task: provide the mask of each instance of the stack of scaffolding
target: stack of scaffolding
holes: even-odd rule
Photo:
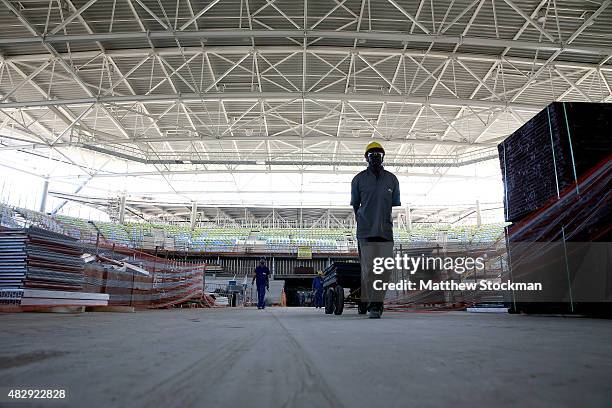
[[[505,191],[505,220],[515,223],[507,228],[507,234],[511,279],[518,282],[541,282],[545,288],[538,298],[532,294],[511,293],[511,306],[516,310],[541,312],[587,312],[607,307],[606,302],[610,301],[610,293],[605,290],[607,283],[612,281],[610,260],[605,255],[597,265],[593,262],[596,253],[605,254],[609,249],[604,244],[610,241],[612,224],[612,203],[610,195],[612,180],[612,146],[610,134],[612,127],[612,104],[552,103],[498,146]]]
[[[211,301],[203,293],[206,265],[183,261],[165,259],[124,247],[91,247],[71,237],[36,227],[31,227],[24,229],[0,229],[0,304],[3,310],[30,307],[77,306],[131,306],[151,308],[168,307],[185,303],[210,305]]]
[[[353,262],[334,262],[325,269],[324,284],[328,282],[337,280],[339,275],[343,276],[342,277],[355,282],[356,286],[359,286],[361,281],[361,267],[359,263]]]
[[[61,235],[33,227],[26,229],[10,229],[0,231],[0,286],[5,287],[30,287],[69,290],[80,290],[83,282],[83,269],[84,263],[80,258],[80,252],[76,247],[76,241]]]
[[[77,241],[67,236],[34,227],[23,229],[6,229],[0,230],[0,305],[19,306],[65,306],[90,305],[95,306],[104,305],[109,296],[83,293],[82,288],[84,280],[84,262],[81,257],[82,252]]]
[[[164,259],[133,250],[125,250],[113,254],[106,252],[104,256],[97,256],[97,262],[88,264],[85,269],[85,286],[88,291],[108,294],[109,298],[109,304],[115,306],[132,306],[144,308],[160,308],[172,306],[187,302],[193,303],[203,299],[204,277],[205,265],[182,261]],[[210,299],[204,299],[202,305],[208,305]]]

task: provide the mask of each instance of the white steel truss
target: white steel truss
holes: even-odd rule
[[[0,0],[0,53],[0,151],[50,150],[83,170],[85,163],[72,155],[76,151],[99,154],[152,167],[161,176],[178,168],[199,165],[201,170],[218,171],[221,164],[228,173],[261,169],[271,172],[306,171],[310,168],[336,171],[361,163],[360,153],[368,140],[377,139],[387,143],[388,161],[397,167],[454,167],[494,158],[496,144],[547,104],[554,100],[602,102],[612,101],[612,13],[611,0],[584,2],[565,0],[467,0],[416,2],[393,0],[332,0],[314,3],[268,0],[261,2],[214,0],[201,4],[186,0],[117,0],[110,3],[99,0],[62,0],[43,6],[26,1]],[[87,170],[91,177],[102,176],[104,171]]]

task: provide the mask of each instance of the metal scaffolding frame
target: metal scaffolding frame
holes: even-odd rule
[[[96,208],[113,215],[118,221],[120,214],[120,208],[123,204],[125,221],[142,221],[169,223],[185,227],[208,226],[256,229],[260,228],[351,229],[356,225],[352,207],[332,205],[325,207],[312,205],[258,206],[246,206],[234,204],[206,205],[193,202],[152,201],[135,198],[116,197],[106,198],[82,196],[51,191],[50,194],[54,197]],[[411,229],[414,224],[445,225],[459,223],[469,217],[475,221],[482,218],[482,212],[501,210],[500,204],[492,202],[484,203],[477,201],[473,203],[463,203],[455,206],[427,205],[398,207],[393,209],[393,219],[397,228]]]
[[[43,6],[25,1],[2,0],[0,45],[0,151],[51,151],[92,178],[104,176],[105,170],[89,166],[75,151],[101,155],[147,165],[172,188],[172,173],[187,170],[238,172],[344,172],[360,161],[359,154],[367,140],[376,139],[386,142],[388,164],[398,167],[432,167],[438,176],[450,168],[493,158],[495,145],[552,100],[611,102],[612,1],[578,2],[570,0],[464,0],[450,1],[344,0],[254,3],[247,0],[212,0],[198,9],[191,0],[62,0]]]

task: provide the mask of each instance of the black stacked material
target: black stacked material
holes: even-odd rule
[[[501,168],[505,190],[505,208],[506,220],[514,222],[542,209],[564,194],[581,193],[575,186],[580,179],[585,177],[597,167],[610,160],[612,155],[612,104],[582,103],[556,103],[550,105],[535,116],[498,146]]]
[[[353,262],[334,262],[326,268],[323,283],[324,287],[327,287],[336,283],[343,287],[352,288],[360,287],[361,281],[361,267],[359,263]]]
[[[508,254],[512,282],[541,283],[543,288],[536,292],[516,291],[513,295],[511,305],[513,311],[544,313],[580,313],[597,314],[608,313],[612,308],[612,261],[609,243],[612,242],[612,125],[612,104],[553,103],[522,127],[499,146],[500,159],[505,189],[506,220],[514,222],[507,229]]]
[[[16,289],[25,288],[54,289],[68,291],[76,291],[81,290],[84,279],[84,262],[81,258],[82,252],[77,240],[66,236],[34,227],[23,229],[8,229],[0,230],[0,289],[5,288]]]
[[[567,192],[561,196],[545,208],[505,228],[509,243],[522,242],[612,242],[612,160],[596,167]],[[579,195],[574,191],[578,189]]]
[[[546,109],[535,116],[498,146],[500,161],[505,193],[505,219],[515,221],[535,210],[551,197],[556,196],[556,192],[554,168],[551,152],[551,143],[549,133],[547,113]]]

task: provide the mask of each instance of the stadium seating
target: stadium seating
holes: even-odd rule
[[[290,228],[267,228],[255,229],[236,227],[199,227],[193,230],[186,226],[179,225],[129,222],[124,224],[97,221],[89,222],[83,219],[61,215],[49,215],[26,209],[0,205],[0,212],[3,226],[15,226],[15,219],[18,215],[27,222],[89,242],[95,241],[98,229],[106,242],[132,248],[152,249],[157,247],[173,250],[185,250],[205,252],[242,252],[254,247],[265,252],[296,252],[298,247],[303,246],[309,247],[315,253],[336,253],[356,250],[355,230],[345,229],[323,228],[298,229]],[[442,241],[463,244],[484,244],[496,242],[503,237],[506,223],[477,225],[440,225],[436,226],[416,225],[410,230],[396,228],[394,232],[394,240],[397,246],[420,246]]]

